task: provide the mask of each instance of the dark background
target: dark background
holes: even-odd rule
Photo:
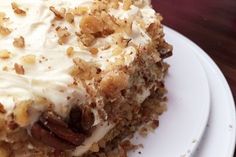
[[[229,84],[233,94],[235,101],[236,99],[236,0],[152,0],[153,7],[160,13],[163,15],[164,19],[163,23],[168,26],[176,30],[187,37],[193,41],[203,49],[216,63],[220,68],[225,76]],[[236,157],[236,153],[234,156]]]

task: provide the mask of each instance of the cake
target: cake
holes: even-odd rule
[[[163,27],[161,23],[163,17],[153,10],[148,0],[27,0],[18,1],[1,0],[0,5],[0,157],[73,157],[125,157],[130,149],[136,149],[138,146],[132,144],[129,140],[136,131],[145,136],[150,131],[158,127],[159,122],[158,118],[166,109],[166,101],[164,79],[169,66],[163,60],[172,55],[172,47],[164,39]]]

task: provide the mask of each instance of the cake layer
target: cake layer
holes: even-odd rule
[[[77,1],[71,0],[52,1],[48,0],[25,0],[21,2],[9,0],[0,0],[0,109],[1,141],[16,143],[20,142],[16,140],[11,141],[9,134],[27,131],[27,141],[23,147],[30,148],[31,152],[25,148],[24,151],[30,154],[40,151],[44,154],[60,149],[71,155],[80,156],[87,152],[106,135],[118,126],[119,122],[124,119],[122,108],[128,103],[132,106],[130,110],[140,106],[145,100],[162,86],[167,67],[162,60],[171,54],[172,47],[165,42],[161,22],[161,16],[152,9],[148,1],[140,0],[136,1],[126,0],[122,1],[114,0],[81,0]],[[29,141],[31,139],[42,144],[43,147]],[[49,142],[41,137],[47,137],[52,140]],[[113,110],[109,109],[112,105]],[[65,130],[61,132],[57,130]]]

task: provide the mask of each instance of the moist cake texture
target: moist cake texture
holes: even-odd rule
[[[26,0],[20,1],[0,0],[0,157],[58,157],[62,156],[69,157],[74,156],[93,157],[127,157],[127,151],[137,148],[128,141],[126,137],[131,137],[137,130],[143,135],[159,126],[158,116],[166,110],[166,103],[164,78],[169,66],[163,60],[172,55],[172,47],[164,39],[163,27],[161,23],[162,17],[152,9],[149,1],[145,0]]]

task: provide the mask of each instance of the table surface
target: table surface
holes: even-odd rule
[[[163,23],[168,26],[176,30],[187,37],[193,41],[203,49],[216,63],[220,68],[225,76],[229,84],[233,94],[235,101],[236,99],[236,0],[152,0],[153,7],[160,13],[163,15],[164,19]],[[236,157],[236,152],[234,156]]]
[[[236,101],[236,0],[152,0],[153,7],[159,12],[163,15],[164,19],[163,23],[168,26],[176,30],[189,38],[197,44],[209,54],[211,58],[215,61],[220,68],[224,74],[230,86]]]

